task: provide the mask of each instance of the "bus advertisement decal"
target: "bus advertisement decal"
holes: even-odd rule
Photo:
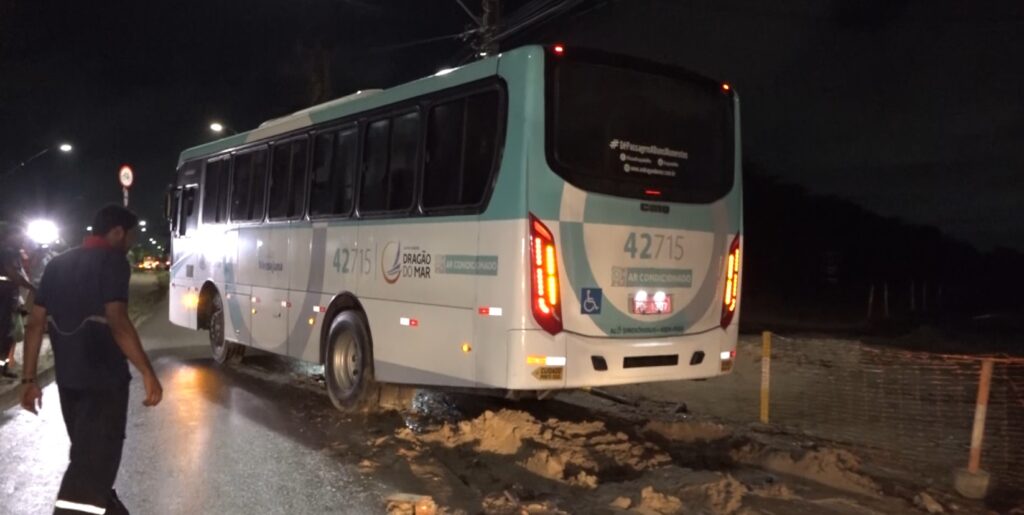
[[[400,242],[388,242],[381,253],[381,268],[382,276],[388,284],[394,284],[401,278],[431,279],[431,267],[433,260],[431,253],[416,246],[403,247]]]
[[[478,256],[470,255],[438,255],[435,260],[435,273],[444,274],[452,274],[486,276],[498,276],[498,256],[494,255],[482,255]]]
[[[691,288],[693,283],[693,274],[692,269],[635,268],[619,267],[612,267],[612,286],[619,287],[674,287]]]

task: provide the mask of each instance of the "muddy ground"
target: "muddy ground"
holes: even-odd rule
[[[582,392],[565,393],[544,401],[516,401],[420,390],[406,409],[349,416],[362,422],[367,430],[354,438],[342,438],[321,452],[357,458],[361,471],[369,476],[387,477],[404,488],[381,500],[381,513],[427,514],[431,513],[502,514],[541,513],[746,514],[997,513],[1012,513],[1013,507],[988,505],[960,498],[951,492],[925,488],[870,474],[855,450],[839,448],[823,441],[777,432],[768,427],[719,423],[687,411],[685,404],[626,397],[624,404]],[[247,359],[246,373],[282,381],[323,395],[322,380],[308,370],[288,369],[269,358]]]

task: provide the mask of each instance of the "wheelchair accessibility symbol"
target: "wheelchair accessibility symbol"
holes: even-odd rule
[[[581,293],[581,314],[588,315],[598,315],[601,313],[602,303],[602,290],[599,288],[582,288]]]

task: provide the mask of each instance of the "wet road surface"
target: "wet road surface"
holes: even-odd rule
[[[257,356],[239,370],[217,367],[210,359],[204,333],[180,328],[167,322],[165,303],[138,329],[164,386],[164,401],[154,409],[141,406],[144,393],[141,380],[132,380],[127,439],[116,489],[133,514],[209,513],[381,513],[383,494],[401,490],[402,478],[364,477],[358,469],[362,444],[373,440],[380,432],[373,420],[348,418],[334,411],[322,393],[295,385],[282,359]],[[50,383],[44,390],[43,410],[38,417],[14,407],[0,415],[0,514],[50,514],[67,460],[68,442],[61,417],[56,386]],[[401,422],[393,416],[381,415],[385,426]]]

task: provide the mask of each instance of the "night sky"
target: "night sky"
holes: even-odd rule
[[[508,47],[535,42],[561,41],[674,63],[734,84],[742,100],[744,157],[762,170],[817,193],[840,196],[880,214],[934,227],[986,250],[998,245],[1024,249],[1024,131],[1024,2],[899,1],[595,0],[504,43]],[[55,151],[0,179],[0,207],[9,216],[31,217],[43,212],[76,229],[64,235],[77,238],[95,207],[121,198],[115,175],[119,164],[130,163],[138,174],[131,204],[149,220],[159,219],[163,193],[182,149],[214,138],[206,126],[216,119],[239,131],[311,104],[315,98],[343,96],[358,89],[392,86],[458,63],[467,45],[457,38],[402,47],[407,42],[460,33],[472,23],[454,0],[333,0],[160,2],[0,0],[0,172],[46,147],[67,139],[77,147],[69,156]],[[327,82],[310,80],[320,68],[329,70]],[[506,1],[509,11],[531,2]]]

